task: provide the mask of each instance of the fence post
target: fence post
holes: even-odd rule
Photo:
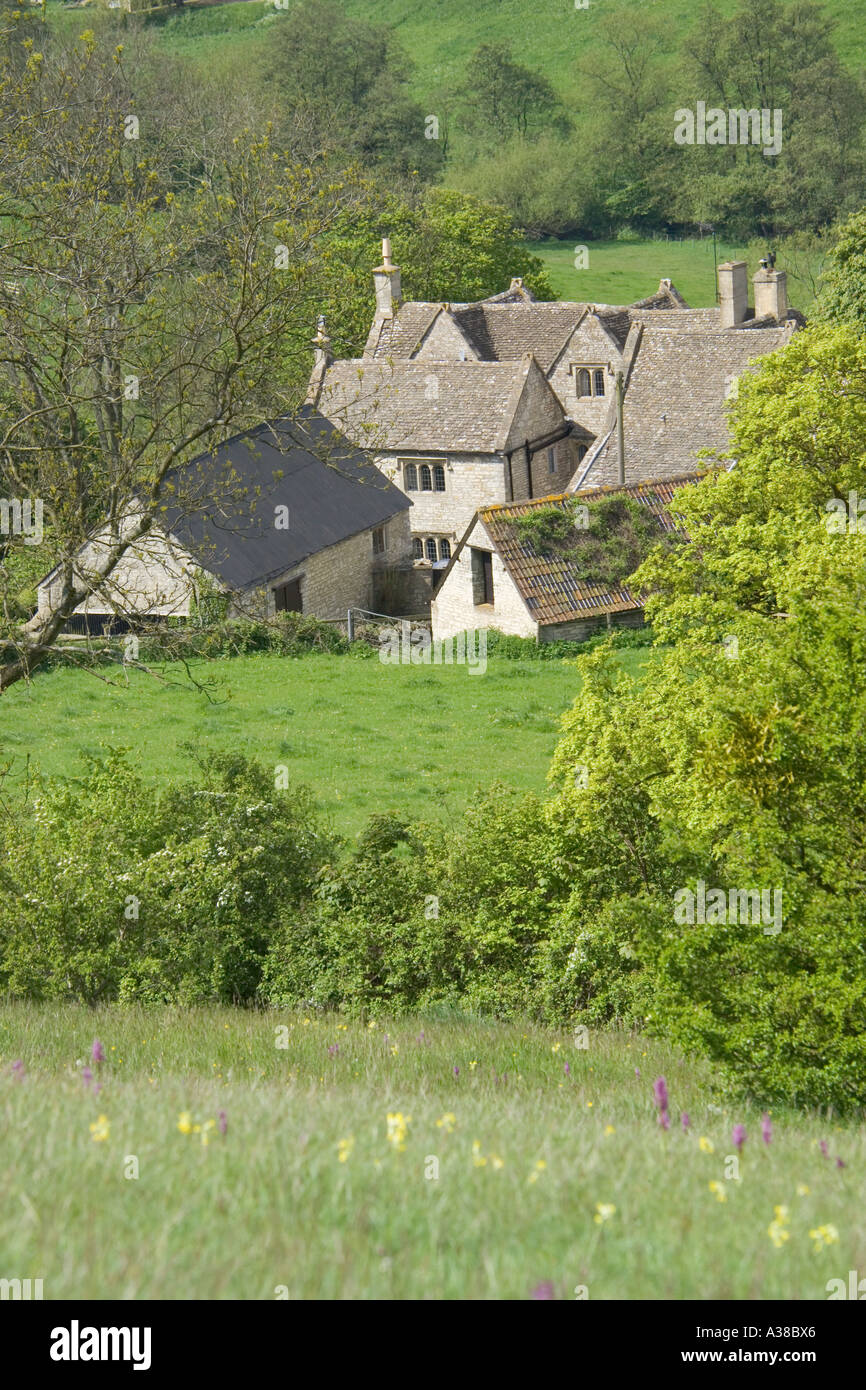
[[[347,641],[351,644],[354,636],[353,621],[353,612],[350,607],[347,611]]]

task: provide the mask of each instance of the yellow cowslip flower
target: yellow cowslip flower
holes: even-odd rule
[[[789,1238],[789,1233],[782,1224],[775,1221],[767,1228],[767,1232],[775,1247],[780,1248]]]
[[[398,1055],[399,1051],[399,1048],[396,1044],[391,1046],[391,1054],[394,1056]]]
[[[447,1112],[436,1120],[436,1126],[443,1130],[447,1134],[452,1133],[456,1125],[456,1118],[453,1113]]]
[[[354,1146],[354,1139],[352,1135],[347,1138],[341,1139],[337,1145],[338,1153],[338,1160],[341,1164],[347,1162]]]
[[[615,1214],[617,1209],[615,1205],[607,1203],[596,1203],[596,1213],[593,1220],[597,1224],[602,1224],[608,1220]]]
[[[367,1025],[368,1029],[374,1029],[378,1026],[376,1020],[370,1020]]]
[[[529,1174],[528,1183],[533,1184],[538,1181],[539,1176],[547,1167],[546,1161],[542,1159],[537,1161],[532,1172]]]
[[[477,1060],[473,1060],[469,1062],[469,1067],[471,1071],[473,1069],[478,1065]]]
[[[776,1205],[774,1208],[774,1215],[777,1222],[782,1225],[789,1223],[789,1208],[785,1205]]]
[[[615,1133],[615,1126],[608,1124],[604,1131],[605,1135],[611,1135]]]
[[[199,1127],[201,1131],[201,1141],[203,1146],[207,1146],[209,1143],[210,1131],[215,1128],[216,1123],[212,1118],[204,1123],[204,1125]]]
[[[727,1195],[722,1184],[715,1180],[713,1180],[708,1183],[709,1189],[720,1203],[724,1203],[727,1199]]]
[[[177,1127],[180,1132],[184,1134],[188,1134],[192,1132],[193,1128],[191,1120],[190,1112],[182,1112],[179,1117]]]
[[[714,1146],[708,1138],[701,1136],[699,1140],[699,1149],[705,1153],[713,1153],[715,1150]]]
[[[504,1166],[504,1161],[498,1156],[494,1154],[490,1154],[490,1160],[491,1166],[496,1170],[501,1170]]]
[[[809,1186],[803,1183],[798,1183],[796,1187],[796,1192],[798,1196],[807,1196],[810,1192]]]
[[[555,1042],[557,1043],[553,1044],[551,1050],[553,1054],[557,1053],[561,1050],[561,1046],[560,1042]]]
[[[473,1165],[477,1167],[482,1167],[487,1165],[487,1159],[482,1155],[480,1141],[474,1140],[472,1145]]]
[[[108,1118],[101,1113],[96,1122],[91,1123],[89,1127],[92,1137],[95,1142],[105,1141],[109,1137],[110,1125]]]
[[[387,1116],[387,1139],[397,1152],[403,1152],[406,1147],[406,1140],[408,1132],[408,1126],[411,1121],[411,1116],[404,1116],[399,1112],[389,1112]]]
[[[813,1247],[816,1253],[831,1244],[838,1242],[839,1237],[837,1228],[833,1225],[822,1225],[809,1231],[809,1236],[815,1243]]]

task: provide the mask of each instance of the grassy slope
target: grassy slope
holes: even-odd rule
[[[0,1006],[0,1240],[6,1277],[43,1278],[45,1298],[272,1299],[281,1284],[292,1298],[525,1299],[544,1280],[566,1301],[583,1284],[590,1299],[826,1299],[826,1282],[866,1263],[866,1138],[862,1129],[776,1112],[771,1147],[762,1144],[754,1108],[712,1109],[706,1069],[676,1058],[665,1046],[619,1035],[591,1035],[581,1051],[568,1035],[517,1026],[428,1019],[364,1024],[224,1010],[160,1012]],[[96,1034],[108,1050],[99,1097],[90,1096],[77,1073]],[[180,1112],[203,1124],[225,1110],[229,1131],[203,1147],[200,1136],[177,1131]],[[667,1076],[674,1124],[667,1135],[655,1123],[651,1086],[659,1072]],[[738,1181],[724,1179],[732,1122],[745,1122],[748,1135]],[[411,1116],[404,1152],[396,1152],[385,1139],[388,1111]],[[766,1231],[779,1204],[789,1207],[788,1242],[776,1249]],[[819,1225],[835,1225],[839,1241],[816,1253],[808,1232]],[[103,1113],[110,1123],[108,1138],[95,1143],[88,1128]],[[595,1223],[597,1202],[617,1209],[604,1224]],[[288,1024],[287,1048],[276,1047],[275,1025]],[[339,1162],[337,1144],[355,1140],[347,1162]],[[431,1156],[439,1160],[439,1180],[424,1178]],[[28,1074],[14,1080],[9,1064],[20,1057]],[[452,1134],[435,1123],[447,1112],[456,1118]],[[679,1129],[681,1109],[693,1118],[689,1135]],[[828,1160],[817,1149],[822,1137],[831,1143]],[[710,1139],[715,1152],[701,1152],[700,1136]],[[487,1164],[472,1161],[475,1139]],[[724,1203],[708,1188],[718,1181]]]
[[[476,786],[488,786],[498,778],[520,788],[541,790],[557,734],[558,716],[571,704],[580,686],[575,667],[558,662],[490,661],[486,674],[470,675],[466,667],[391,667],[374,661],[318,655],[299,660],[257,655],[198,665],[197,675],[216,682],[216,704],[196,692],[132,672],[129,685],[107,685],[91,674],[67,669],[40,674],[29,688],[21,684],[7,692],[0,707],[0,753],[20,770],[27,755],[48,775],[73,775],[81,769],[80,755],[107,745],[129,748],[146,776],[162,784],[194,772],[193,760],[180,746],[190,740],[200,749],[240,750],[268,764],[287,764],[292,782],[309,783],[341,832],[357,830],[371,813],[392,809],[415,816],[458,816]],[[644,655],[640,651],[619,653],[628,670],[636,670]],[[169,669],[165,673],[177,682],[183,673]]]

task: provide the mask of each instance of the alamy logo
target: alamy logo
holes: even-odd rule
[[[470,674],[484,674],[487,667],[487,630],[483,629],[460,633],[455,637],[434,640],[430,631],[425,628],[412,629],[411,623],[405,619],[399,626],[381,629],[379,659],[382,664],[393,665],[410,664],[414,665],[443,664],[466,665]]]
[[[848,492],[847,506],[843,499],[833,498],[824,503],[826,515],[824,519],[826,528],[829,534],[859,534],[866,533],[866,498],[861,498],[854,489]]]
[[[151,1327],[99,1327],[87,1326],[80,1328],[78,1320],[72,1320],[69,1327],[55,1327],[51,1333],[50,1358],[55,1361],[132,1361],[134,1370],[149,1370],[151,1363]]]
[[[12,1279],[0,1278],[0,1300],[43,1300],[43,1279]]]
[[[866,1278],[860,1279],[857,1270],[849,1270],[848,1275],[848,1281],[847,1288],[844,1280],[840,1278],[830,1279],[825,1286],[826,1291],[829,1297],[827,1301],[844,1300],[862,1301],[866,1300]]]
[[[0,498],[0,536],[21,536],[25,544],[32,545],[40,544],[43,539],[43,499],[12,499]]]
[[[782,890],[735,889],[707,888],[704,880],[699,880],[694,891],[686,888],[678,889],[674,896],[674,920],[679,925],[711,924],[728,925],[745,925],[763,923],[765,935],[776,935],[782,930]]]
[[[783,111],[779,109],[734,109],[708,108],[704,101],[697,101],[696,110],[681,108],[674,112],[674,141],[679,145],[749,145],[761,147],[765,157],[775,157],[781,153]]]

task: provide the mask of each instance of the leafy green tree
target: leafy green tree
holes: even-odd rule
[[[532,138],[543,132],[566,132],[568,124],[555,90],[544,76],[515,61],[509,44],[499,42],[480,45],[468,63],[464,79],[463,124],[468,131],[481,141],[501,145],[513,136]]]
[[[851,324],[866,332],[866,210],[860,210],[834,229],[819,288],[816,317],[825,321]]]

